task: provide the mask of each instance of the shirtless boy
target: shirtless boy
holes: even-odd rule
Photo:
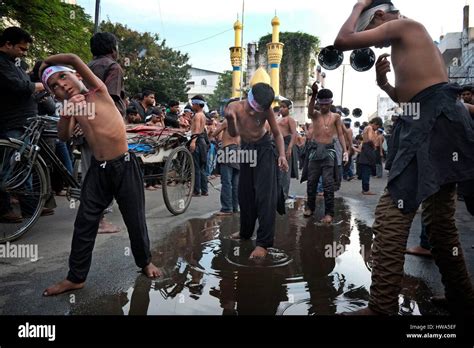
[[[162,272],[151,263],[150,245],[145,218],[145,208],[142,173],[134,153],[128,153],[124,121],[108,92],[105,85],[81,60],[78,56],[71,54],[57,54],[46,59],[40,69],[40,76],[45,87],[56,96],[59,101],[66,101],[75,105],[73,114],[62,115],[58,125],[58,134],[60,138],[69,139],[73,128],[73,119],[78,122],[92,150],[93,156],[91,166],[87,173],[81,192],[81,203],[76,217],[67,278],[45,290],[44,296],[56,295],[71,290],[83,288],[91,265],[93,249],[102,213],[114,197],[118,203],[131,240],[131,247],[136,263],[149,278],[157,278]],[[86,103],[92,103],[95,107],[95,115],[82,115],[80,109],[85,110]],[[72,70],[64,66],[72,66],[76,71]]]
[[[312,120],[313,124],[313,128],[312,137],[307,147],[308,164],[307,207],[304,213],[304,217],[311,217],[315,211],[317,186],[321,175],[323,178],[324,198],[325,206],[325,215],[321,222],[331,224],[334,216],[334,171],[339,169],[335,169],[336,153],[334,142],[334,137],[337,136],[343,148],[343,160],[346,164],[348,160],[348,154],[343,127],[340,115],[330,111],[333,95],[330,90],[324,89],[318,92],[318,86],[315,82],[312,87],[313,91],[309,106],[309,116]],[[320,111],[315,110],[316,97],[320,107]]]
[[[395,86],[388,83],[387,74],[390,70],[390,63],[386,54],[379,57],[376,65],[377,83],[395,102],[419,105],[419,113],[402,115],[394,128],[391,143],[392,151],[388,154],[386,169],[390,170],[387,188],[376,209],[373,229],[375,237],[372,249],[373,264],[369,306],[355,314],[397,314],[399,310],[398,301],[403,274],[404,256],[409,230],[419,205],[423,203],[422,220],[426,227],[435,261],[441,273],[447,301],[453,311],[472,314],[474,310],[474,292],[466,267],[455,223],[456,198],[456,183],[474,179],[474,129],[467,110],[457,99],[459,91],[457,86],[448,83],[448,76],[441,53],[422,24],[402,16],[390,1],[359,0],[354,6],[351,15],[342,27],[335,41],[335,47],[344,51],[367,47],[392,47],[391,55],[395,76]]]
[[[293,117],[290,116],[290,112],[292,108],[292,103],[287,100],[282,100],[280,104],[279,112],[282,117],[277,119],[277,123],[284,140],[286,157],[289,165],[289,169],[287,172],[279,171],[280,181],[283,187],[284,198],[287,200],[289,195],[289,191],[292,173],[294,169],[296,174],[298,173],[297,158],[293,154],[293,148],[294,148],[297,136],[297,124]],[[298,179],[298,174],[294,176]]]
[[[257,218],[260,224],[257,233],[256,247],[250,255],[250,259],[261,259],[267,255],[267,248],[272,247],[274,241],[275,221],[279,188],[277,184],[278,166],[281,170],[288,171],[288,166],[284,149],[284,143],[271,106],[274,100],[274,91],[268,84],[260,83],[254,85],[249,93],[247,100],[230,103],[224,112],[228,125],[229,136],[235,137],[241,135],[241,150],[257,151],[257,165],[253,168],[250,163],[240,163],[239,192],[239,203],[241,211],[240,218],[240,232],[233,238],[250,239],[253,235]],[[275,152],[275,146],[270,135],[264,128],[267,120],[278,150],[278,156]]]

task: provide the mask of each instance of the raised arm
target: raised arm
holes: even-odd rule
[[[334,43],[335,48],[343,51],[369,47],[376,46],[385,46],[387,42],[390,42],[401,37],[401,33],[406,30],[406,22],[413,22],[413,21],[401,19],[388,22],[381,25],[373,29],[360,32],[356,32],[356,25],[364,9],[372,3],[372,0],[359,0],[354,6],[351,14],[347,20],[341,28],[339,33]]]
[[[316,100],[319,88],[317,84],[317,82],[315,82],[312,86],[312,93],[309,105],[308,106],[308,115],[310,119],[313,119],[315,111],[315,108]]]
[[[41,74],[47,66],[56,65],[67,65],[72,67],[76,72],[80,74],[84,82],[89,88],[94,89],[105,88],[105,85],[89,68],[77,55],[73,54],[57,54],[49,57],[45,59],[40,69]]]

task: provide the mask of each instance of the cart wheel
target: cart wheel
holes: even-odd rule
[[[193,159],[191,153],[184,147],[176,147],[170,154],[166,160],[163,172],[163,177],[162,184],[164,201],[167,208],[172,214],[177,215],[184,213],[188,207],[192,198],[195,176]]]

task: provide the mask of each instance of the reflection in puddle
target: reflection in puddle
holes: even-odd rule
[[[127,315],[332,315],[345,311],[353,311],[367,306],[369,298],[370,274],[371,267],[370,252],[372,241],[372,230],[357,216],[357,208],[352,207],[352,213],[342,199],[336,199],[336,215],[339,222],[331,226],[316,224],[324,213],[320,210],[310,219],[303,218],[304,201],[297,199],[284,217],[278,216],[274,247],[265,260],[257,262],[247,259],[255,246],[255,240],[237,242],[228,237],[239,229],[239,216],[221,218],[215,217],[205,220],[194,219],[186,222],[169,233],[153,252],[153,262],[162,267],[165,276],[153,282],[142,275],[138,276],[133,287],[118,295],[120,301],[107,296],[106,303],[120,303],[120,308],[112,310]],[[409,315],[429,314],[426,304],[430,295],[428,287],[416,279],[405,277],[400,302],[400,314]],[[82,313],[77,307],[76,312]]]

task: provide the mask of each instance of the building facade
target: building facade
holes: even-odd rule
[[[192,67],[188,71],[190,77],[186,84],[189,89],[187,93],[189,100],[192,96],[200,94],[206,98],[213,94],[217,86],[218,80],[221,73],[213,71]]]
[[[463,23],[463,32],[449,33],[441,37],[438,46],[443,56],[449,76],[450,81],[461,85],[474,84],[474,28],[469,26],[469,6],[465,6],[463,12],[464,16]]]

